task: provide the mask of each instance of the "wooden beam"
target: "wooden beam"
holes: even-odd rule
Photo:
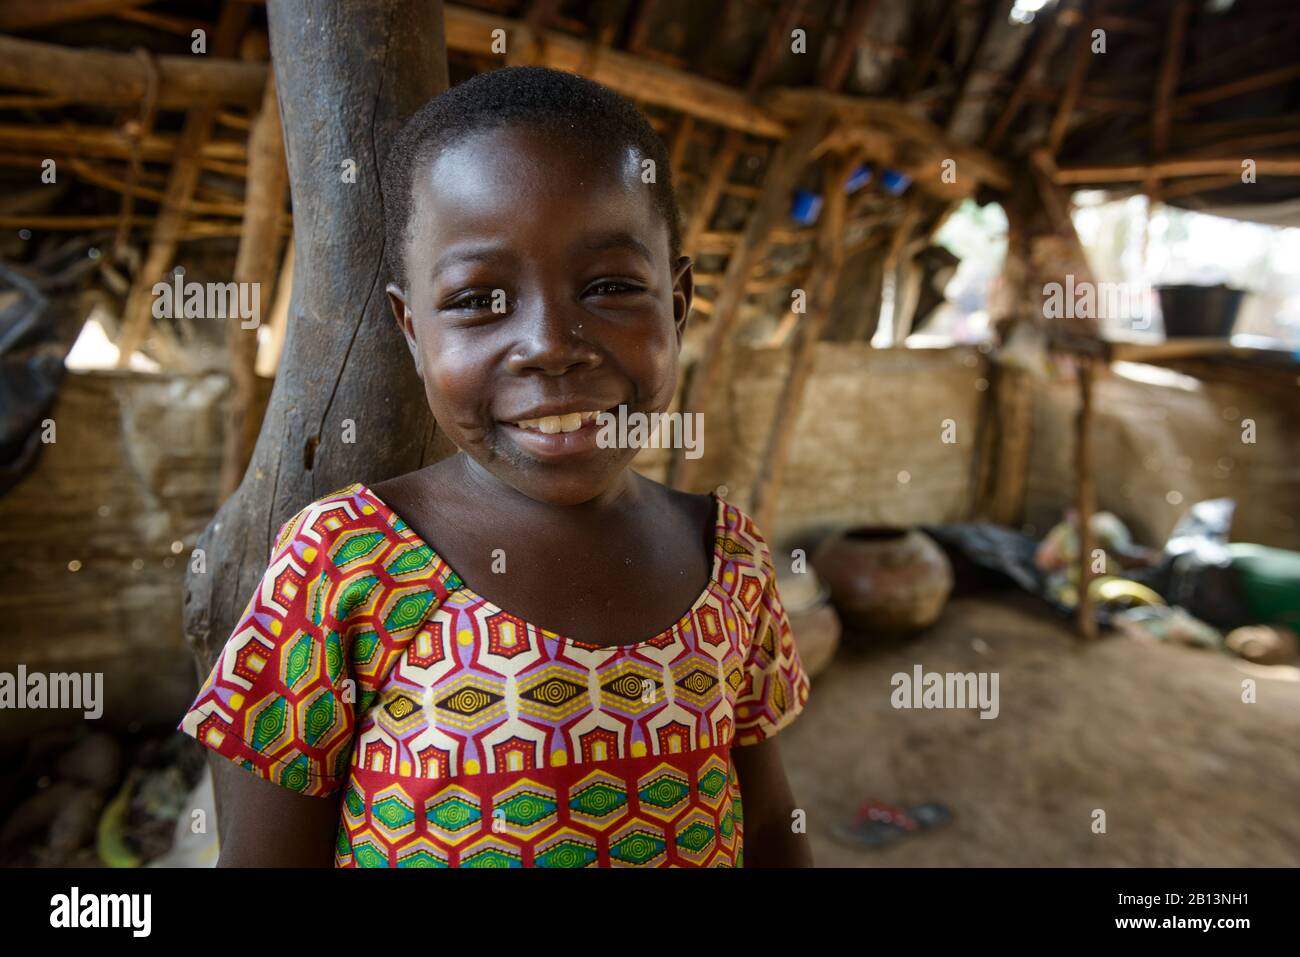
[[[220,105],[214,102],[206,102],[190,110],[186,117],[169,176],[165,198],[159,210],[152,239],[141,266],[134,278],[124,306],[117,344],[119,349],[118,368],[126,368],[134,351],[145,341],[152,317],[151,303],[153,286],[176,265],[174,261],[185,216],[185,208],[192,198],[200,172],[203,146],[208,140]],[[245,4],[225,3],[212,41],[213,55],[225,57],[235,54],[251,13]],[[264,63],[262,73],[264,83],[268,74]]]
[[[1188,178],[1179,182],[1162,184],[1161,197],[1163,201],[1218,190],[1237,185],[1241,182],[1240,174],[1227,174]]]
[[[958,143],[939,127],[908,109],[903,103],[893,100],[832,94],[819,90],[781,88],[768,94],[764,101],[774,115],[793,123],[817,106],[829,110],[839,124],[889,136],[919,152],[918,164],[941,158],[951,158],[957,162],[960,177],[968,177],[1001,190],[1009,190],[1013,181],[1010,169],[1003,161],[982,149]]]
[[[8,0],[0,9],[0,31],[17,32],[109,15],[150,3],[154,0]]]
[[[249,168],[240,241],[234,269],[234,282],[257,287],[259,310],[271,308],[277,268],[281,257],[282,232],[288,188],[288,172],[274,77],[267,84],[262,106],[255,119],[249,137]],[[220,493],[223,498],[235,492],[253,453],[261,423],[257,413],[256,363],[258,348],[258,327],[245,328],[241,322],[227,319],[227,339],[231,385],[223,447]]]
[[[830,92],[839,92],[843,87],[852,66],[866,26],[875,10],[879,5],[879,0],[853,0],[852,6],[840,33],[834,53],[825,65],[820,80],[820,86]]]
[[[674,177],[680,180],[686,159],[689,146],[694,132],[695,118],[689,114],[683,114],[678,127],[673,136],[670,152],[670,163],[672,171]]]
[[[1092,449],[1094,369],[1094,357],[1079,354],[1077,370],[1080,405],[1076,420],[1075,453],[1076,487],[1076,507],[1079,525],[1078,531],[1079,551],[1078,558],[1078,602],[1076,608],[1076,626],[1081,637],[1092,640],[1098,636],[1090,587],[1092,579],[1092,553],[1094,545],[1091,524],[1096,504]]]
[[[0,216],[0,229],[15,229],[26,228],[34,230],[63,231],[87,231],[103,229],[114,229],[122,219],[119,214],[56,216],[8,215]],[[190,220],[181,225],[170,237],[178,242],[205,239],[238,237],[241,231],[239,223],[235,221]],[[128,223],[130,229],[154,229],[158,218],[135,214]]]
[[[1167,154],[1169,145],[1172,104],[1180,75],[1188,12],[1188,0],[1175,0],[1169,12],[1168,35],[1154,95],[1151,137],[1152,159],[1161,159]]]
[[[682,409],[707,413],[718,377],[724,352],[737,325],[749,278],[766,245],[770,229],[788,215],[791,192],[813,149],[823,136],[829,119],[825,108],[814,108],[792,135],[781,144],[770,162],[764,178],[763,194],[749,218],[744,236],[729,259],[724,281],[718,292],[702,355],[691,371]],[[698,469],[699,459],[678,458],[674,461],[672,484],[679,488],[690,488]]]
[[[1058,153],[1068,129],[1069,121],[1077,105],[1093,55],[1091,51],[1091,31],[1086,17],[1074,37],[1069,76],[1048,134],[1047,149],[1050,156],[1055,157]],[[1095,16],[1104,8],[1105,0],[1098,0],[1087,12]]]
[[[732,129],[724,135],[722,148],[713,160],[708,179],[693,211],[683,241],[683,248],[688,255],[692,255],[700,236],[708,229],[720,195],[725,185],[743,142],[742,134]]]
[[[787,125],[750,101],[743,91],[626,52],[604,48],[557,31],[537,30],[542,65],[584,75],[623,94],[650,104],[676,109],[715,124],[771,138],[785,137]],[[512,35],[527,27],[522,22],[456,6],[446,6],[445,25],[448,49],[483,56],[490,48],[492,30],[506,30],[508,48],[515,44]]]
[[[129,7],[114,12],[114,17],[123,21],[136,23],[188,38],[192,37],[194,29],[202,29],[209,32],[213,25],[207,21],[189,17],[182,17]]]
[[[1192,157],[1171,159],[1149,164],[1129,164],[1071,167],[1060,167],[1054,175],[1054,181],[1062,185],[1144,182],[1151,178],[1166,179],[1236,172],[1241,174],[1243,158],[1206,158]],[[1258,175],[1289,176],[1300,176],[1300,156],[1256,157],[1256,171]]]
[[[645,47],[655,8],[658,0],[637,0],[637,4],[629,34],[627,46],[630,53],[639,54]],[[447,15],[451,16],[454,12],[454,8],[447,6]],[[449,38],[449,49],[455,49],[451,45]]]
[[[796,323],[796,341],[769,430],[752,497],[751,510],[759,528],[774,533],[777,504],[796,424],[815,359],[817,345],[829,320],[845,254],[844,235],[847,202],[846,185],[859,161],[852,153],[832,162],[825,181],[826,196],[817,235],[816,259],[808,290],[808,310],[803,319]]]
[[[47,127],[27,126],[19,124],[0,124],[0,150],[14,150],[49,158],[99,157],[130,160],[132,153],[132,140],[120,130],[71,125]],[[140,157],[147,162],[168,162],[175,158],[180,140],[176,135],[155,132],[143,137],[139,142]],[[205,142],[199,154],[205,159],[242,163],[246,158],[246,148],[243,142],[225,140]]]
[[[258,375],[274,378],[278,369],[286,336],[291,302],[295,252],[293,239],[290,233],[279,272],[271,312],[269,338],[260,345],[255,369]]]
[[[86,161],[74,157],[63,161],[77,178],[87,183],[137,198],[161,204],[165,201],[165,193],[161,190],[136,183],[132,184],[110,171],[97,167]],[[244,215],[244,203],[227,199],[219,202],[191,199],[184,205],[187,212],[199,215],[209,215],[240,218]]]
[[[1175,113],[1187,111],[1193,108],[1274,86],[1300,77],[1300,63],[1267,71],[1214,87],[1185,94],[1174,100],[1173,109]]]
[[[995,150],[1021,110],[1033,80],[1055,40],[1059,30],[1066,26],[1066,14],[1074,11],[1062,10],[1048,22],[1043,22],[1037,26],[1032,45],[1024,67],[1003,109],[984,140],[984,147],[989,150]]]
[[[972,45],[970,55],[963,66],[958,80],[956,94],[952,97],[951,106],[944,120],[943,128],[946,133],[951,134],[963,112],[963,108],[971,97],[973,81],[981,63],[984,59],[985,48],[989,45],[991,36],[996,18],[1005,15],[1005,9],[1000,3],[984,3],[975,39]]]
[[[922,88],[932,69],[939,51],[947,40],[954,26],[959,5],[954,3],[945,5],[938,24],[929,31],[930,35],[922,53],[916,60],[913,68],[904,84],[902,99],[911,100],[918,90]]]
[[[785,49],[788,37],[802,14],[806,5],[806,0],[782,0],[781,5],[774,16],[767,34],[752,67],[746,87],[747,93],[752,96],[762,89]]]
[[[62,96],[77,102],[110,105],[136,105],[144,99],[148,86],[148,68],[138,55],[64,46],[0,35],[0,86],[21,90]],[[212,56],[166,55],[154,57],[159,77],[157,107],[161,109],[184,109],[205,104],[226,104],[257,105],[266,79],[267,64],[239,62],[217,55],[214,40]],[[247,10],[241,3],[227,4],[234,6]]]

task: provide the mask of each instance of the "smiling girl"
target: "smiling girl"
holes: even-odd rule
[[[681,255],[677,209],[664,145],[634,105],[595,83],[561,72],[523,66],[481,74],[429,102],[401,129],[384,170],[388,299],[438,425],[460,451],[427,468],[371,486],[356,483],[310,503],[281,527],[266,575],[180,728],[247,769],[224,796],[222,863],[359,866],[805,866],[811,863],[774,737],[803,709],[809,689],[777,591],[771,551],[747,515],[718,497],[675,492],[629,469],[635,450],[597,442],[600,413],[663,413],[677,388],[679,349],[692,297],[691,260]]]

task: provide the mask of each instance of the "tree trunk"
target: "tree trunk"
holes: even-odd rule
[[[313,499],[357,480],[368,484],[420,467],[433,459],[434,425],[406,347],[387,309],[383,264],[384,238],[379,176],[389,143],[404,117],[448,85],[441,3],[427,0],[269,0],[268,9],[272,57],[287,154],[295,226],[296,262],[286,346],[250,465],[234,495],[224,502],[198,542],[205,566],[187,577],[184,628],[202,677],[207,674],[266,567],[272,538],[282,522]]]

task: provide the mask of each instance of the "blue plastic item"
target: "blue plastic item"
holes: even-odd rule
[[[794,194],[791,216],[796,222],[802,225],[810,225],[816,222],[822,205],[822,197],[818,194],[803,190],[797,190]]]
[[[864,163],[857,168],[850,176],[846,183],[846,192],[851,194],[864,186],[872,180],[872,174],[870,168]]]
[[[896,170],[888,169],[881,173],[881,184],[884,189],[893,195],[898,196],[907,190],[911,183],[911,178],[906,174]]]

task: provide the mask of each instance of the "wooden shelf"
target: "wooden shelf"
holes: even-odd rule
[[[1300,367],[1300,349],[1288,349],[1276,340],[1253,336],[1237,335],[1230,340],[1221,338],[1178,338],[1161,341],[1149,340],[1101,340],[1074,336],[1054,335],[1049,338],[1049,350],[1103,357],[1107,362],[1122,361],[1157,365],[1188,360],[1220,360],[1236,364],[1278,367]]]
[[[1286,349],[1274,340],[1247,336],[1236,336],[1229,340],[1218,338],[1184,338],[1153,342],[1110,340],[1104,342],[1108,360],[1154,364],[1185,359],[1221,359],[1247,363],[1257,363],[1277,366],[1300,365],[1300,349]]]

